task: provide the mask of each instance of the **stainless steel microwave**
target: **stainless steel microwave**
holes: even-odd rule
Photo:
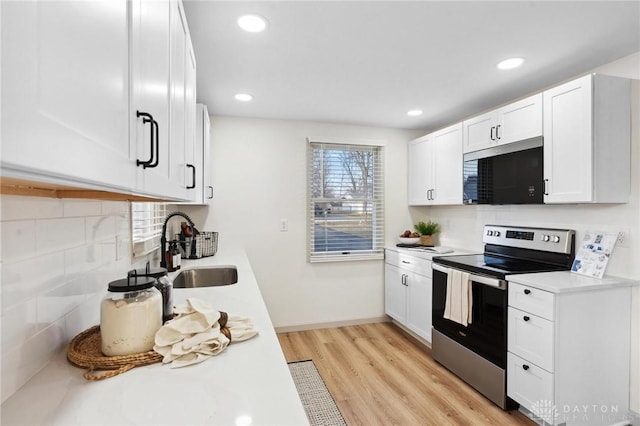
[[[464,154],[463,181],[463,203],[468,204],[543,204],[544,187],[543,168],[543,143],[542,136],[521,141],[493,147],[482,150]]]

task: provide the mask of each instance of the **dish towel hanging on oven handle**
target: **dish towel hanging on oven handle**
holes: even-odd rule
[[[458,323],[466,327],[472,323],[472,311],[473,305],[472,290],[472,286],[470,282],[469,274],[465,272],[451,269],[447,275],[447,283],[444,318]]]

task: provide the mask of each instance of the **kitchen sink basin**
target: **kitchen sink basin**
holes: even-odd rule
[[[173,282],[173,288],[190,288],[207,287],[231,285],[237,283],[238,279],[237,268],[234,266],[216,266],[212,267],[200,268],[184,270],[177,275]]]

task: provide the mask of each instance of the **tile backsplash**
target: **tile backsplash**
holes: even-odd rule
[[[45,365],[54,354],[66,346],[70,339],[88,327],[99,323],[99,304],[109,281],[125,277],[131,266],[130,212],[128,202],[64,199],[16,196],[0,196],[0,267],[1,273],[0,290],[1,394],[3,402]]]

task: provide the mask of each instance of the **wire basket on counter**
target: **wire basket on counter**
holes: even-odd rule
[[[181,234],[176,234],[176,239],[178,242],[178,247],[180,251],[181,258],[194,259],[216,255],[218,243],[218,232],[208,232],[204,231],[193,237],[186,237]],[[195,242],[195,247],[192,246],[192,242]]]

